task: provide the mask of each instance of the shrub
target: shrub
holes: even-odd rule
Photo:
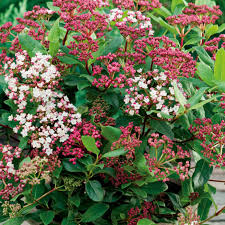
[[[0,27],[1,46],[0,65],[2,98],[1,127],[8,140],[7,145],[0,145],[0,182],[1,220],[8,224],[20,224],[27,219],[46,224],[93,224],[97,225],[112,224],[147,225],[163,222],[175,224],[201,224],[222,213],[225,207],[218,210],[212,196],[217,191],[209,182],[214,167],[224,167],[225,119],[225,70],[223,61],[225,60],[225,44],[224,25],[214,25],[222,14],[221,10],[211,1],[204,1],[203,5],[172,0],[171,10],[166,9],[158,0],[128,1],[116,0],[55,0],[47,4],[49,9],[38,6],[25,13],[23,18],[17,18],[18,25],[8,22]],[[215,214],[208,218],[208,213],[212,203],[216,210]]]

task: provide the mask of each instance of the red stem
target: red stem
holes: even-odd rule
[[[10,128],[10,129],[12,128],[6,125],[0,124],[0,126],[4,127],[5,128]]]
[[[88,67],[88,63],[89,62],[85,61],[86,69],[89,75],[91,75],[91,73]]]
[[[63,40],[63,46],[64,46],[68,36],[69,30],[67,30],[66,34]]]

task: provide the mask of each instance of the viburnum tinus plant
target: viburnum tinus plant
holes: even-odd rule
[[[3,142],[0,146],[0,221],[8,225],[18,225],[27,220],[41,224],[84,225],[149,225],[161,223],[184,225],[199,225],[222,213],[225,208],[218,209],[213,196],[217,189],[208,183],[214,167],[224,169],[225,163],[225,37],[222,33],[225,29],[225,24],[219,25],[215,23],[222,13],[214,1],[205,0],[187,4],[185,0],[173,0],[169,11],[157,0],[54,0],[47,4],[49,9],[36,6],[22,17],[17,19],[18,24],[14,26],[9,22],[0,27],[1,122]],[[208,215],[211,205],[215,212],[212,216]]]

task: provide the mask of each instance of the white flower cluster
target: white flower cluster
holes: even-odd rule
[[[117,8],[110,10],[109,18],[109,22],[113,21],[117,22],[116,25],[125,25],[126,23],[130,24],[134,24],[138,23],[140,29],[151,29],[149,35],[153,35],[154,33],[154,31],[152,29],[151,19],[143,15],[140,11],[136,11],[136,12],[128,10],[129,11],[123,11]]]
[[[81,115],[75,111],[77,111],[76,107],[70,103],[68,97],[57,91],[58,84],[60,77],[60,75],[55,66],[50,63],[51,56],[45,55],[38,53],[34,56],[28,64],[26,61],[26,51],[21,54],[16,54],[16,63],[11,62],[7,67],[9,72],[5,75],[5,79],[8,84],[8,89],[6,93],[11,100],[18,106],[17,114],[9,116],[8,121],[15,121],[19,123],[13,130],[15,133],[19,133],[24,137],[31,136],[31,147],[43,150],[48,155],[52,154],[53,146],[56,141],[63,142],[68,139],[69,133],[74,125],[78,122],[81,122]],[[20,71],[20,78],[17,77]]]
[[[174,88],[171,86],[167,76],[163,72],[159,73],[158,70],[155,70],[151,73],[142,73],[142,68],[136,71],[139,73],[136,77],[129,79],[129,82],[133,84],[131,88],[127,89],[127,95],[125,95],[124,101],[127,106],[127,112],[131,115],[138,114],[141,107],[145,107],[145,109],[148,109],[148,106],[151,104],[152,109],[163,113],[167,115],[172,115],[172,116],[176,115],[178,111],[180,106],[177,100],[175,99]],[[182,89],[182,85],[178,82],[178,87]],[[157,116],[161,118],[161,113],[158,113]]]

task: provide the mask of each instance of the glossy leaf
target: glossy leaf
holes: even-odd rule
[[[192,178],[195,190],[197,188],[203,187],[202,186],[209,180],[213,170],[213,167],[210,167],[208,162],[207,162],[203,159],[202,159],[197,162],[195,170],[193,175]]]
[[[49,211],[51,210],[40,213],[40,217],[42,221],[44,224],[45,225],[47,225],[51,223],[52,222],[55,215],[54,211]]]
[[[82,136],[81,138],[82,142],[88,151],[93,153],[97,155],[100,153],[100,150],[97,148],[95,139],[93,137],[89,136]]]
[[[198,206],[198,214],[200,217],[200,219],[201,221],[207,219],[211,205],[212,205],[212,201],[210,199],[206,198],[205,198],[201,200]]]
[[[138,225],[156,225],[154,222],[148,219],[144,218],[144,219],[139,220],[137,224]]]
[[[220,81],[225,81],[225,52],[224,48],[220,48],[222,49],[219,49],[216,55],[215,65],[214,72],[214,76],[215,80]]]
[[[191,105],[191,107],[197,104],[198,102],[199,104],[199,102],[207,89],[209,88],[207,87],[203,87],[201,88],[197,91],[195,95],[188,99],[187,103]]]
[[[98,203],[93,205],[83,214],[82,219],[81,221],[85,223],[85,222],[87,223],[88,222],[92,222],[104,215],[107,210],[109,209],[109,205],[108,204]]]
[[[165,135],[172,140],[174,139],[174,134],[169,123],[168,123],[164,121],[155,120],[151,120],[150,123],[152,128],[153,128],[158,132]]]
[[[167,190],[168,188],[167,184],[163,182],[159,181],[155,182],[149,183],[148,184],[143,186],[142,189],[146,191],[149,194],[156,195]]]
[[[113,142],[117,141],[122,133],[120,129],[110,126],[103,126],[101,127],[102,133],[101,131],[102,136],[106,138],[108,140],[112,142]]]
[[[117,157],[121,155],[125,155],[128,151],[125,151],[124,148],[121,148],[116,150],[110,151],[108,152],[103,155],[102,158],[104,158]]]
[[[23,49],[27,51],[30,57],[34,57],[36,53],[36,52],[40,52],[44,54],[46,54],[46,50],[45,49],[41,43],[39,41],[35,40],[27,34],[23,33],[24,34],[19,34],[19,43],[21,44],[22,48]]]
[[[96,180],[94,180],[90,181],[92,180],[88,181],[85,185],[85,189],[90,199],[92,199],[94,201],[102,201],[104,197],[104,191],[102,187],[100,182]]]

